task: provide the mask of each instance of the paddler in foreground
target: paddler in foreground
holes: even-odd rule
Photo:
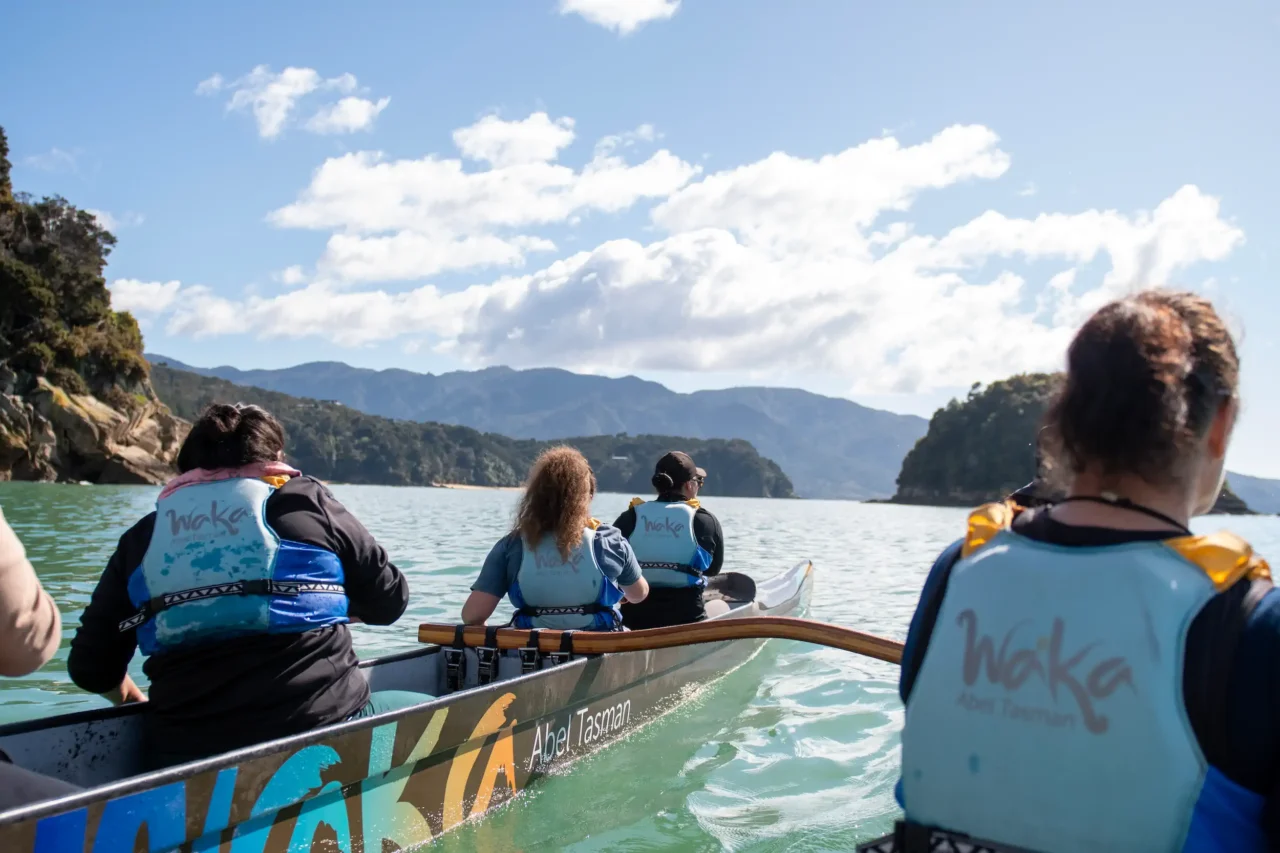
[[[944,551],[927,579],[903,652],[900,691],[906,707],[900,795],[908,825],[933,827],[1032,851],[1259,851],[1280,846],[1280,605],[1265,562],[1233,534],[1192,535],[1188,520],[1211,509],[1224,483],[1224,462],[1238,409],[1238,357],[1232,337],[1209,302],[1192,294],[1151,291],[1107,305],[1089,319],[1070,345],[1066,380],[1046,417],[1045,443],[1054,469],[1068,473],[1067,498],[1050,507],[1025,510],[1010,502],[983,507],[970,517],[967,536]]]
[[[629,541],[652,589],[644,603],[627,603],[621,608],[626,627],[636,630],[696,622],[729,609],[723,601],[712,602],[710,615],[703,597],[707,577],[718,575],[724,561],[724,539],[719,520],[699,502],[698,495],[707,475],[686,452],[672,451],[658,459],[651,482],[658,494],[649,502],[637,497],[614,523]]]
[[[606,631],[622,630],[620,601],[640,602],[650,591],[630,545],[617,529],[590,517],[596,485],[594,474],[582,453],[567,446],[545,450],[532,465],[513,530],[496,543],[485,560],[461,613],[464,624],[483,625],[506,595],[516,610],[514,627]]]
[[[177,457],[179,476],[162,490],[156,507],[123,535],[84,612],[70,650],[68,669],[75,684],[119,703],[148,700],[126,672],[136,648],[149,657],[143,667],[151,681],[145,762],[150,768],[176,764],[359,717],[431,700],[426,694],[392,691],[373,694],[358,666],[347,622],[392,625],[404,612],[410,595],[407,580],[360,522],[319,482],[283,463],[284,433],[277,419],[257,406],[214,404],[195,422]]]

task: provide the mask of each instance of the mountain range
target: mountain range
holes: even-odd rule
[[[554,369],[518,370],[500,367],[433,375],[396,369],[370,370],[335,362],[315,362],[277,370],[241,370],[231,367],[197,368],[158,354],[147,354],[148,362],[304,398],[338,402],[360,411],[394,419],[462,425],[515,438],[547,440],[565,436],[662,434],[702,438],[745,439],[789,474],[798,495],[810,498],[880,498],[892,495],[902,459],[927,429],[926,419],[873,409],[845,399],[828,397],[796,389],[747,387],[682,394],[634,376],[607,378]]]

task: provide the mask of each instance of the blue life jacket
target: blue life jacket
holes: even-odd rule
[[[523,555],[516,578],[508,591],[508,596],[516,611],[513,627],[604,631],[619,630],[622,622],[618,606],[624,597],[622,589],[602,572],[596,554],[597,532],[593,527],[584,529],[582,541],[571,552],[567,560],[560,554],[555,535],[543,535],[535,547],[522,538]]]
[[[1187,631],[1197,613],[1214,596],[1250,572],[1267,571],[1244,542],[1228,534],[1089,548],[1043,544],[1007,530],[1014,511],[1000,503],[974,513],[962,556],[952,570],[937,620],[907,705],[902,742],[902,800],[907,820],[1042,853],[1077,851],[1265,850],[1259,823],[1263,797],[1240,787],[1207,764],[1184,705],[1183,672]]]
[[[154,530],[141,564],[130,575],[127,587],[130,600],[139,611],[119,626],[122,632],[137,628],[138,646],[146,655],[242,635],[297,633],[348,621],[343,567],[337,555],[320,547],[280,539],[265,520],[265,503],[276,488],[259,479],[238,478],[182,487],[158,502]]]
[[[704,573],[711,565],[712,555],[699,545],[694,534],[694,520],[698,505],[685,501],[669,503],[656,501],[645,502],[638,498],[632,503],[636,518],[635,527],[629,539],[645,578],[652,588],[706,587]]]

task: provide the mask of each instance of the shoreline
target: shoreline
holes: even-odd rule
[[[430,487],[439,488],[463,490],[500,491],[523,491],[523,486],[512,486],[508,487],[498,486],[484,486],[469,484],[432,482]]]

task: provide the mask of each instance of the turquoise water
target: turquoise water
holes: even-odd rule
[[[897,812],[892,796],[902,715],[896,692],[897,667],[837,651],[772,640],[756,658],[654,724],[536,784],[510,805],[439,840],[431,850],[612,851],[848,851],[857,842],[888,830]],[[725,526],[727,567],[763,578],[807,557],[818,567],[811,617],[902,639],[924,576],[937,552],[962,532],[965,514],[961,510],[815,501],[775,501],[713,498],[706,501]],[[83,607],[120,534],[153,506],[158,489],[0,483],[0,507],[21,536],[45,586],[63,608],[64,646],[55,660],[30,677],[0,681],[0,722],[103,706],[105,701],[78,691],[65,676],[65,651]],[[363,658],[412,647],[418,621],[454,621],[487,549],[511,524],[516,492],[338,486],[333,490],[382,542],[414,585],[409,611],[397,626],[352,629]],[[1201,533],[1225,525],[1249,539],[1263,554],[1280,554],[1280,518],[1209,518],[1192,525]],[[612,521],[631,496],[601,494],[594,505],[597,516]],[[140,658],[131,667],[142,685]]]

